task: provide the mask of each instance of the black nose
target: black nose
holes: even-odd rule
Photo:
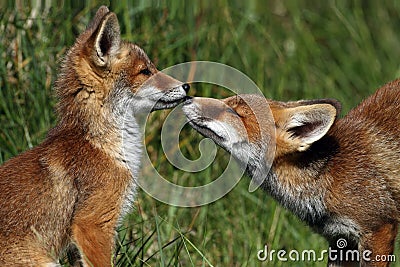
[[[182,88],[186,91],[184,92],[188,92],[189,88],[190,90],[190,85],[186,83],[182,85]]]

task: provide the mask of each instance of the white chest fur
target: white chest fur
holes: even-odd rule
[[[131,209],[136,193],[137,185],[136,180],[138,176],[142,153],[142,135],[140,131],[140,128],[135,118],[132,113],[126,112],[124,117],[122,121],[121,130],[122,145],[121,150],[121,158],[123,162],[129,170],[131,174],[131,180],[129,184],[125,193],[122,205],[122,211],[121,218],[127,214]]]
[[[122,196],[121,213],[119,221],[130,211],[136,194],[137,184],[136,180],[138,176],[142,154],[142,133],[138,122],[133,112],[134,108],[133,109],[134,102],[131,94],[129,90],[124,90],[123,88],[115,91],[111,98],[116,105],[113,105],[112,119],[111,119],[110,123],[116,125],[118,139],[119,139],[115,157],[118,163],[122,165],[130,171],[130,179]]]

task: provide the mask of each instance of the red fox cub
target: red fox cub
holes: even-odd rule
[[[211,138],[240,161],[247,164],[246,168],[250,176],[258,179],[265,178],[262,187],[286,208],[291,211],[317,231],[327,238],[333,248],[339,238],[345,238],[348,243],[345,249],[350,250],[369,251],[365,260],[359,252],[361,266],[389,266],[388,262],[381,259],[393,253],[400,215],[400,80],[396,80],[384,86],[341,119],[336,119],[340,106],[337,101],[328,99],[292,102],[280,102],[268,100],[256,95],[238,95],[221,100],[206,98],[195,98],[186,100],[183,109],[191,126],[205,136]],[[267,145],[271,136],[276,136],[275,152],[270,170],[266,159],[273,149]],[[268,104],[273,117],[257,112]],[[243,158],[249,158],[248,162],[243,162]]]
[[[128,212],[135,193],[136,184],[135,180],[140,162],[142,141],[136,118],[137,114],[154,110],[174,107],[184,100],[189,86],[158,71],[142,49],[132,43],[120,41],[120,29],[116,15],[103,6],[99,8],[93,20],[79,37],[67,53],[62,63],[55,87],[59,102],[57,107],[59,122],[49,133],[44,142],[36,147],[6,162],[0,168],[0,266],[58,266],[59,255],[72,244],[79,249],[82,266],[111,266],[116,228],[121,218]]]

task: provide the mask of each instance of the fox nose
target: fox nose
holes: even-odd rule
[[[186,83],[182,85],[182,87],[186,93],[187,93],[190,88],[190,85]]]

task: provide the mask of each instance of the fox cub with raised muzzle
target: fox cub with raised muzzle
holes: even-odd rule
[[[249,95],[238,95],[221,100],[206,98],[195,98],[186,101],[183,109],[191,126],[205,136],[211,138],[246,166],[249,175],[255,179],[264,179],[261,186],[280,203],[328,239],[332,248],[336,248],[336,241],[340,238],[344,238],[349,242],[344,250],[358,250],[360,258],[331,264],[357,264],[359,260],[362,266],[389,266],[388,256],[393,253],[400,215],[400,80],[396,80],[384,86],[341,119],[336,119],[340,106],[337,101],[328,99],[291,102],[282,102],[267,100],[263,96]],[[368,250],[367,259],[361,257],[363,252]]]
[[[0,168],[0,266],[58,266],[59,255],[72,244],[78,248],[82,266],[111,266],[116,227],[121,219],[129,210],[135,194],[137,173],[141,158],[142,140],[137,119],[137,114],[160,109],[171,108],[183,101],[190,86],[158,71],[141,48],[129,42],[121,41],[119,24],[116,15],[103,6],[99,8],[93,20],[68,51],[62,63],[55,85],[55,90],[59,100],[57,108],[59,122],[48,134],[44,142],[32,149],[7,161]]]

